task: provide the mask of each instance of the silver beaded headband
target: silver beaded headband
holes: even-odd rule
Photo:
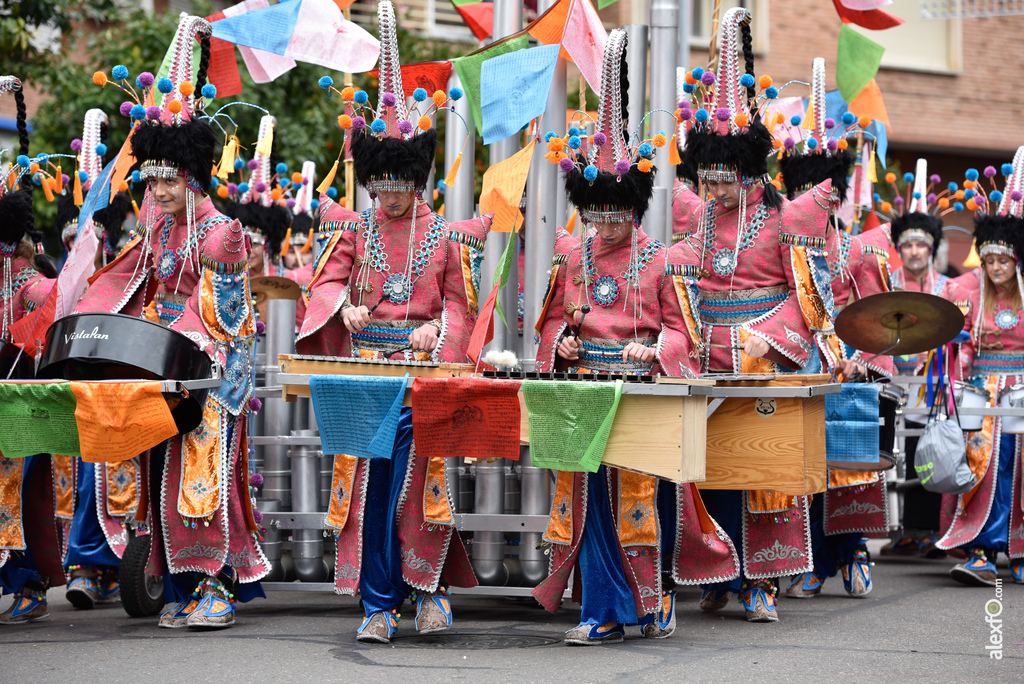
[[[62,241],[66,244],[70,240],[77,237],[78,231],[78,221],[74,220],[66,224],[62,231],[61,236]]]
[[[180,168],[168,160],[146,160],[141,166],[139,174],[142,180],[147,180],[161,178],[168,180],[172,180],[179,176],[182,172]]]
[[[263,245],[267,242],[265,236],[256,228],[249,226],[243,226],[250,238],[252,243],[258,245]]]
[[[702,182],[735,183],[740,177],[740,173],[737,166],[717,164],[707,167],[699,167],[697,171],[698,177]]]
[[[926,243],[929,247],[933,247],[934,243],[934,237],[925,230],[911,228],[903,232],[900,236],[897,242],[897,248],[901,247],[909,241],[920,241]]]
[[[599,207],[582,208],[578,209],[581,218],[588,223],[609,223],[632,222],[634,217],[634,212],[632,208],[627,209],[609,206],[598,208]]]
[[[378,194],[382,192],[413,192],[417,189],[414,181],[409,179],[397,178],[370,178],[367,183],[367,190],[372,194]]]
[[[983,258],[990,254],[1002,255],[1016,259],[1016,255],[1013,246],[1008,243],[997,241],[983,243],[978,250],[979,258]]]

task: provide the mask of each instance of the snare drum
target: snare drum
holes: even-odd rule
[[[954,384],[954,396],[957,408],[983,408],[989,405],[991,396],[989,391],[957,380]],[[960,428],[965,432],[981,430],[984,418],[982,415],[959,415]]]
[[[1024,384],[1016,384],[1001,390],[999,397],[999,408],[1015,408],[1019,409],[1024,408]],[[1002,416],[1001,431],[1008,434],[1019,434],[1024,433],[1024,416]]]
[[[882,388],[879,393],[879,443],[880,463],[877,469],[881,470],[894,467],[895,463],[897,419],[901,412],[901,407],[906,403],[906,394],[903,388],[897,385],[889,385]]]

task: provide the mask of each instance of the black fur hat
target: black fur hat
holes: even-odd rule
[[[853,162],[853,157],[845,150],[840,150],[832,154],[784,154],[779,160],[780,169],[782,173],[788,199],[792,200],[799,194],[827,179],[831,179],[833,192],[837,192],[841,203],[845,200],[849,185],[848,171]]]
[[[67,245],[71,237],[77,236],[77,226],[80,212],[80,208],[75,204],[72,193],[69,190],[57,198],[57,210],[56,214],[55,227],[65,245]],[[69,230],[69,236],[64,234],[65,229]],[[73,226],[75,232],[71,235],[70,230]]]
[[[932,250],[936,249],[943,238],[943,223],[942,219],[929,213],[921,212],[907,212],[893,217],[891,221],[891,233],[893,244],[899,246],[901,235],[910,230],[922,231],[933,239]]]
[[[286,208],[278,204],[267,206],[254,202],[232,204],[228,209],[227,215],[238,220],[246,230],[260,233],[266,241],[266,253],[273,255],[279,254],[290,222],[290,214]]]
[[[123,223],[128,214],[132,209],[131,201],[126,192],[118,192],[108,206],[95,212],[93,218],[98,230],[102,230],[105,236],[105,240],[116,247],[121,238],[123,231]]]
[[[365,188],[369,188],[372,182],[388,179],[398,179],[412,181],[418,191],[425,188],[430,173],[434,165],[437,137],[435,129],[431,128],[408,139],[388,137],[378,138],[367,128],[354,132],[351,144],[355,175],[358,183]]]
[[[160,123],[147,121],[139,124],[131,140],[132,154],[144,168],[147,163],[167,163],[185,171],[198,182],[204,192],[209,191],[217,138],[212,127],[206,121],[194,119],[177,125],[165,125]]]
[[[5,192],[0,199],[0,244],[6,249],[3,251],[13,251],[21,241],[25,234],[33,228],[34,221],[31,197],[29,193],[21,191]]]
[[[653,195],[655,168],[647,173],[639,171],[634,164],[628,172],[620,177],[614,174],[601,171],[593,183],[589,182],[578,168],[566,174],[565,183],[566,192],[569,200],[573,205],[581,209],[589,208],[600,210],[634,210],[637,215],[637,221],[641,221],[649,205]]]
[[[686,144],[682,157],[682,178],[698,178],[701,170],[721,168],[737,168],[742,178],[751,179],[764,179],[768,170],[767,157],[773,153],[772,136],[759,118],[755,118],[750,122],[746,132],[723,135],[709,132],[705,129],[694,129],[687,135]]]
[[[974,235],[976,248],[980,253],[985,244],[997,244],[1012,249],[1015,257],[1019,263],[1023,263],[1022,258],[1024,251],[1024,220],[1011,216],[981,214],[974,217]]]

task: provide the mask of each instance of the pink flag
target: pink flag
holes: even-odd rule
[[[360,73],[368,71],[376,65],[380,52],[379,41],[356,24],[345,19],[341,11],[333,0],[301,0],[302,3],[293,32],[285,53],[289,58],[348,73]]]
[[[838,0],[845,7],[852,10],[861,11],[868,11],[875,10],[887,5],[892,4],[892,0]]]
[[[592,89],[600,96],[603,55],[607,34],[595,9],[589,0],[572,0],[562,37],[562,46],[577,66]]]
[[[94,271],[95,258],[98,247],[98,239],[95,234],[93,216],[89,216],[81,230],[58,277],[56,307],[54,313],[54,321],[71,313],[85,290],[88,279]]]

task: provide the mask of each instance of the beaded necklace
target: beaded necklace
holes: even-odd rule
[[[735,248],[729,249],[724,247],[712,253],[712,268],[719,276],[724,277],[732,275],[736,269],[739,253],[747,250],[756,243],[760,231],[769,215],[768,209],[762,203],[758,207],[747,226],[741,227]],[[705,211],[705,251],[709,252],[716,247],[716,218],[715,211],[717,204],[716,199],[710,199],[707,203]]]
[[[157,266],[157,276],[164,281],[168,280],[174,272],[180,259],[183,263],[194,248],[195,250],[200,241],[205,240],[210,228],[224,221],[223,217],[215,215],[207,218],[197,225],[195,231],[190,231],[184,243],[176,250],[166,249],[171,227],[175,224],[175,218],[171,216],[166,216],[160,238],[161,253]]]
[[[365,261],[375,272],[386,275],[383,286],[385,295],[391,303],[400,304],[408,302],[411,298],[414,291],[414,286],[434,257],[438,247],[445,238],[447,224],[443,218],[435,214],[431,217],[431,222],[423,238],[419,243],[420,247],[410,259],[404,273],[390,273],[391,268],[380,231],[372,211],[368,210],[364,215],[365,219],[364,237],[365,243]],[[372,284],[365,275],[359,289],[364,292],[372,291]],[[415,220],[413,220],[410,229],[410,252],[415,243]],[[414,205],[413,212],[418,208]]]
[[[594,263],[592,246],[595,236],[591,235],[586,240],[584,249],[588,275],[587,279],[591,284],[591,291],[596,302],[603,307],[611,306],[618,299],[619,293],[618,277],[610,275],[598,276]],[[619,274],[627,285],[639,286],[639,274],[646,270],[648,264],[662,247],[662,243],[653,238],[650,243],[639,253],[635,263],[630,263],[624,271]]]
[[[9,287],[4,287],[2,296],[4,300],[10,299],[37,271],[30,267],[23,267],[11,281]]]

